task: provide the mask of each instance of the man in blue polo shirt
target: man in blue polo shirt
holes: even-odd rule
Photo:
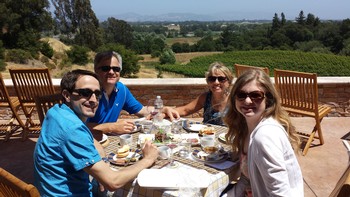
[[[47,113],[43,123],[40,136],[36,144],[33,157],[34,161],[34,169],[35,185],[38,189],[41,196],[92,196],[92,185],[89,179],[89,175],[93,176],[103,186],[112,192],[136,178],[140,171],[151,166],[158,157],[158,149],[148,141],[142,150],[144,158],[133,165],[125,168],[121,171],[114,171],[102,160],[100,155],[104,155],[103,149],[93,137],[85,122],[88,117],[93,117],[98,106],[102,93],[98,77],[95,73],[85,70],[74,70],[67,73],[61,80],[61,92],[64,102],[63,104],[55,104]]]
[[[87,120],[88,124],[91,129],[101,131],[104,133],[114,132],[119,134],[132,132],[135,126],[133,121],[123,120],[118,120],[121,111],[124,110],[130,114],[134,114],[140,117],[145,117],[149,114],[147,108],[137,101],[128,88],[123,83],[119,82],[120,77],[120,73],[122,69],[122,57],[117,53],[113,51],[100,52],[95,56],[94,65],[95,73],[99,76],[103,89],[103,95],[100,101],[99,108],[98,108],[94,117]],[[162,112],[169,117],[179,118],[178,112],[172,108],[168,107],[164,107]]]

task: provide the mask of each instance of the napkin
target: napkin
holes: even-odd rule
[[[217,163],[205,163],[205,165],[216,169],[219,170],[225,170],[230,168],[239,163],[239,161],[234,161],[236,162],[226,160],[225,161]]]

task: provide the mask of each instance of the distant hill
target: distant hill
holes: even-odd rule
[[[271,13],[264,13],[230,12],[223,12],[212,14],[206,14],[180,13],[170,13],[158,15],[141,15],[136,13],[132,13],[127,13],[115,15],[96,15],[100,21],[105,21],[108,17],[112,17],[129,22],[135,22],[158,21],[167,21],[171,22],[192,21],[226,21],[247,20],[272,20],[273,16]],[[264,18],[258,18],[259,15],[260,17],[263,13]]]

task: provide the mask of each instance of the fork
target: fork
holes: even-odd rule
[[[129,164],[134,157],[135,159],[136,154],[141,151],[138,149],[136,149],[132,155],[129,160],[128,159],[124,165],[124,167],[128,165],[129,165]]]

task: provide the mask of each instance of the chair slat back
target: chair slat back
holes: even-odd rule
[[[11,174],[5,170],[1,168],[0,169],[0,196],[13,197],[39,197],[40,195],[36,187],[30,184],[28,184]]]
[[[282,106],[289,107],[306,111],[318,113],[318,96],[317,77],[317,73],[308,73],[293,71],[274,69],[275,84],[276,88],[280,94],[281,98]]]
[[[238,77],[246,71],[252,69],[261,69],[270,76],[268,67],[259,67],[246,65],[236,64],[235,65],[234,64],[235,68],[236,77]]]
[[[61,104],[63,102],[61,94],[54,94],[52,95],[38,96],[35,98],[35,102],[38,114],[39,119],[42,126],[43,121],[48,110],[56,104],[59,103]]]
[[[9,98],[8,92],[7,90],[2,76],[0,72],[0,102],[6,103],[6,102],[8,103],[9,102],[8,98]]]
[[[33,103],[35,102],[34,98],[37,96],[47,95],[54,94],[55,92],[51,77],[48,68],[33,68],[31,69],[10,69],[9,71],[18,97],[21,103]]]

